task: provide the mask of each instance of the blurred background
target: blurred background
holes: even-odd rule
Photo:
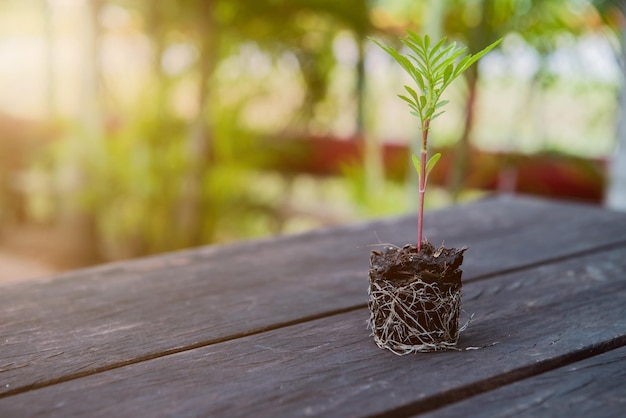
[[[289,233],[359,220],[416,211],[417,190],[409,156],[419,134],[417,121],[397,95],[409,80],[396,63],[370,41],[370,36],[397,47],[407,28],[439,38],[443,35],[475,52],[503,36],[503,42],[448,90],[446,113],[433,124],[430,146],[444,154],[433,175],[426,199],[430,209],[499,193],[521,193],[602,204],[612,179],[611,163],[621,135],[623,74],[625,9],[621,1],[596,0],[0,0],[0,277],[9,280],[195,246]]]

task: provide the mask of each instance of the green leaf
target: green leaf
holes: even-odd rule
[[[433,67],[437,68],[440,64],[440,62],[442,59],[444,64],[452,62],[456,59],[457,53],[462,53],[464,48],[456,48],[456,44],[453,43],[447,47],[440,52],[433,58],[431,60]]]
[[[500,38],[473,56],[475,58],[473,62],[477,61],[479,59],[494,48],[501,42],[503,38]]]
[[[435,119],[444,113],[446,112],[443,111],[441,112],[440,112],[431,116],[431,121]]]
[[[440,53],[436,56],[439,57],[444,53],[447,48],[444,49],[443,46],[445,43],[447,39],[447,37],[443,37],[432,49],[429,55],[429,58],[431,62],[435,63],[437,60],[437,58],[433,58],[434,55],[439,52]]]
[[[420,69],[422,73],[427,74],[429,73],[427,66],[424,62],[413,55],[409,54],[408,53],[409,58],[411,58],[419,68]]]
[[[444,68],[450,65],[454,65],[458,57],[467,51],[465,47],[461,47],[456,49],[452,50],[448,54],[441,62],[437,63],[434,67],[434,71],[440,72]]]
[[[413,75],[413,78],[420,89],[423,93],[426,89],[425,82],[422,76],[419,72],[416,71],[415,73],[416,73],[414,77]]]
[[[419,100],[417,92],[409,86],[405,85],[404,86],[404,87],[411,96],[413,99],[416,104]]]
[[[409,29],[407,29],[407,32],[409,36],[408,39],[416,43],[422,50],[424,45],[422,39],[418,34],[414,32]]]
[[[439,153],[435,153],[429,160],[426,165],[426,180],[427,180],[429,175],[433,168],[439,160],[441,156],[441,154]]]
[[[469,67],[472,57],[471,55],[467,55],[459,62],[455,70],[454,75],[455,73],[455,78],[462,73]]]
[[[404,86],[409,96],[402,95],[398,96],[408,104],[412,110],[411,114],[419,117],[422,127],[427,119],[433,120],[444,112],[435,113],[449,102],[439,100],[443,92],[454,80],[479,59],[496,46],[501,40],[496,41],[475,55],[467,54],[467,48],[453,43],[446,46],[446,37],[433,44],[429,35],[420,36],[414,32],[407,30],[408,36],[400,41],[410,50],[408,54],[403,54],[391,47],[385,46],[375,40],[371,39],[400,64],[400,65],[413,79],[417,88],[409,86]],[[433,160],[433,164],[437,161],[438,157]]]
[[[421,177],[421,163],[420,159],[416,154],[412,154],[412,161],[415,168],[418,174],[418,177]]]
[[[483,56],[490,51],[502,41],[502,37],[479,52],[473,55],[469,55],[465,57],[459,64],[455,72],[459,74],[459,75],[481,58]]]
[[[447,100],[443,100],[439,102],[435,105],[435,110],[436,110],[444,106],[450,102]]]
[[[375,40],[370,38],[372,41],[380,47],[399,63],[403,68],[406,71],[414,78],[414,76],[417,72],[415,68],[411,63],[410,60],[391,47],[388,47]]]
[[[449,64],[444,71],[443,78],[443,86],[446,86],[454,79],[450,77],[452,77],[454,70],[454,66],[451,64]]]
[[[407,103],[408,103],[411,108],[416,111],[419,111],[419,105],[407,97],[399,94],[398,97]]]
[[[427,61],[427,57],[424,54],[422,46],[415,43],[410,40],[406,39],[401,40],[401,42],[408,47],[423,61]]]
[[[419,105],[422,109],[426,107],[427,101],[426,97],[422,95],[422,96],[419,97]]]

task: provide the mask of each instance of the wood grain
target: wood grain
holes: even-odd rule
[[[626,409],[626,347],[622,347],[597,356],[503,387],[421,416],[425,418],[446,417],[540,417],[544,416],[563,417],[622,417]]]
[[[0,399],[0,415],[19,412],[25,416],[165,416],[369,416],[379,414],[402,416],[423,412],[576,362],[626,344],[626,248],[615,249],[469,283],[466,287],[465,309],[476,314],[474,321],[461,338],[460,346],[468,351],[397,357],[376,347],[365,328],[366,310],[357,310],[150,360],[21,394]]]
[[[365,243],[374,242],[374,231],[381,238],[392,238],[400,244],[412,239],[414,219],[405,217],[324,230],[301,235],[220,247],[210,247],[72,273],[44,283],[21,284],[5,287],[0,295],[0,350],[1,396],[173,353],[364,306],[366,298],[367,262],[370,249]],[[571,254],[613,245],[622,241],[626,235],[626,216],[593,208],[532,199],[493,199],[428,214],[429,236],[447,236],[446,244],[471,246],[464,264],[466,281],[507,270],[520,268]],[[589,232],[583,241],[580,231]]]

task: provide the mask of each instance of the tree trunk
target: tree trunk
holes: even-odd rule
[[[54,68],[56,51],[55,44],[55,40],[53,24],[53,9],[47,0],[42,0],[42,8],[45,25],[45,75],[46,97],[46,113],[49,118],[55,118],[57,115],[55,85],[55,75]]]
[[[62,192],[59,197],[60,214],[59,219],[59,227],[63,231],[65,247],[69,248],[72,260],[76,263],[73,267],[92,264],[101,261],[99,246],[99,239],[96,226],[97,207],[86,210],[80,202],[81,194],[89,188],[90,179],[85,176],[86,164],[93,164],[95,159],[100,157],[104,134],[102,100],[101,52],[100,31],[98,16],[105,0],[90,0],[84,2],[84,21],[82,21],[84,38],[84,54],[81,91],[81,111],[80,120],[82,127],[82,135],[79,141],[74,141],[70,144],[73,148],[66,160],[61,162],[64,173],[61,177],[70,180],[61,186]]]
[[[199,25],[201,36],[201,48],[199,62],[199,68],[200,78],[198,84],[198,112],[191,126],[188,145],[188,170],[182,185],[183,189],[181,202],[180,237],[181,243],[186,246],[194,246],[202,244],[207,240],[203,226],[202,216],[211,216],[204,210],[207,206],[203,192],[203,185],[208,165],[209,155],[211,151],[212,134],[208,119],[210,113],[209,98],[210,83],[217,61],[217,51],[218,43],[216,38],[218,34],[213,12],[214,1],[204,1],[202,5],[199,20]]]
[[[370,197],[375,197],[379,196],[383,187],[384,176],[384,172],[382,164],[382,150],[378,140],[375,135],[368,134],[365,115],[366,109],[366,97],[367,93],[365,63],[365,36],[361,33],[357,33],[356,38],[358,53],[358,58],[356,64],[356,84],[355,88],[356,92],[357,107],[356,112],[356,136],[362,143],[364,147],[363,162],[364,178],[363,176],[365,194],[364,198],[367,206],[370,206]]]
[[[617,210],[626,211],[626,27],[621,28],[621,57],[620,62],[623,76],[622,85],[620,93],[620,101],[617,129],[617,134],[616,149],[611,163],[609,184],[606,197],[606,205],[611,208]]]
[[[466,102],[464,129],[459,144],[456,146],[454,154],[454,163],[448,185],[450,194],[453,201],[457,201],[464,187],[464,180],[467,176],[471,149],[470,143],[472,131],[474,124],[475,107],[478,95],[478,81],[480,77],[478,63],[469,68],[466,73],[468,84],[468,94]],[[481,7],[481,22],[475,27],[469,29],[468,36],[468,42],[469,52],[479,51],[488,45],[489,41],[493,41],[495,37],[494,29],[489,26],[494,12],[495,0],[483,0]]]
[[[366,83],[365,60],[365,45],[366,39],[361,33],[355,33],[355,40],[357,44],[358,52],[358,58],[356,64],[356,84],[355,88],[356,92],[356,133],[358,138],[363,138],[365,131],[365,105]]]
[[[474,123],[475,106],[477,98],[478,66],[474,65],[467,70],[468,89],[465,107],[465,118],[463,132],[460,141],[455,147],[454,152],[453,167],[449,181],[449,189],[452,200],[456,202],[462,192],[467,174],[471,149],[470,142],[470,137]]]

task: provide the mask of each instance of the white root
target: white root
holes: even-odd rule
[[[426,352],[456,349],[459,333],[465,329],[468,323],[459,329],[458,323],[461,303],[461,288],[442,290],[437,283],[428,283],[418,279],[400,288],[387,281],[374,282],[370,283],[369,296],[370,317],[368,324],[372,330],[372,334],[378,347],[388,349],[398,355],[420,352]],[[424,323],[435,324],[437,329],[429,330],[425,329]]]

